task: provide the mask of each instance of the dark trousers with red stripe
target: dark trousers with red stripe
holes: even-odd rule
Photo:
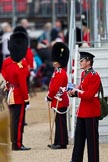
[[[15,104],[13,105],[9,105],[10,119],[10,135],[12,144],[12,148],[20,148],[22,145],[23,136],[24,122],[25,110],[24,105],[19,104]]]
[[[88,162],[99,162],[99,142],[98,125],[99,121],[97,117],[93,118],[77,118],[77,120],[75,134],[74,146],[72,156],[72,161],[75,162],[83,162],[83,156],[84,152],[85,142],[87,139],[87,146],[88,158]]]
[[[55,126],[55,135],[54,144],[57,145],[67,145],[68,143],[68,138],[67,125],[67,121],[66,114],[67,113],[63,114],[56,113]],[[64,108],[60,108],[59,111],[61,112],[65,112],[67,109],[65,106]]]

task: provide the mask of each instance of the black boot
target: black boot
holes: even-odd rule
[[[51,144],[53,145],[48,145],[49,148],[54,149],[67,149],[67,145],[59,145]]]
[[[25,145],[20,146],[22,147],[12,146],[12,150],[15,151],[24,151],[32,149],[31,148],[23,146]]]

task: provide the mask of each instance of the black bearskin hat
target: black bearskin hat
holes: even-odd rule
[[[8,50],[9,48],[11,58],[16,62],[19,62],[20,61],[25,57],[28,46],[28,38],[26,34],[23,33],[25,32],[17,32],[13,33],[10,37],[10,39],[8,43]]]
[[[53,62],[59,62],[61,65],[61,67],[66,67],[68,62],[69,56],[69,50],[67,46],[68,45],[63,44],[65,43],[60,42],[56,42],[53,46],[52,48],[51,57],[51,58]]]
[[[18,32],[23,32],[28,35],[28,34],[26,30],[22,25],[19,25],[14,28],[13,33]]]

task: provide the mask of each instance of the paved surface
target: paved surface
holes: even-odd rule
[[[37,95],[32,98],[31,99],[31,109],[27,110],[26,119],[28,124],[29,125],[25,127],[24,136],[24,145],[33,148],[29,151],[10,151],[9,156],[10,162],[69,162],[71,157],[73,147],[74,146],[70,144],[67,149],[57,150],[52,150],[47,147],[48,144],[50,144],[49,135],[49,130],[48,113],[48,109],[47,104],[44,100],[45,97],[47,93],[45,92],[37,92]],[[100,147],[100,162],[107,162],[108,160],[108,144],[102,144],[101,142]],[[87,162],[87,151],[85,147],[84,160],[83,162]],[[53,118],[53,113],[52,116]]]
[[[42,124],[38,123],[36,124],[35,124],[28,126],[27,127],[25,131],[25,140],[24,144],[27,146],[30,146],[32,149],[29,151],[22,151],[24,152],[19,151],[17,152],[13,151],[11,154],[11,162],[69,162],[71,157],[72,147],[74,146],[70,145],[69,144],[68,149],[64,150],[49,150],[51,149],[47,148],[47,144],[49,143],[49,138],[48,140],[49,134],[49,128],[47,123]],[[108,160],[108,144],[105,145],[101,144],[100,147],[100,156],[101,162],[107,162]],[[87,154],[85,149],[84,162],[87,162]]]
[[[68,145],[68,148],[63,150],[52,150],[47,147],[48,144],[50,143],[49,138],[49,129],[48,116],[48,112],[47,103],[45,103],[44,98],[46,96],[46,92],[42,92],[44,93],[37,93],[37,95],[31,99],[31,110],[30,108],[27,112],[27,118],[28,126],[25,127],[24,138],[24,145],[33,148],[29,151],[12,151],[10,154],[10,156],[11,162],[68,162],[70,161],[73,145]],[[107,162],[108,160],[108,144],[100,144],[100,162]],[[87,162],[87,152],[85,148],[84,161],[82,162]]]

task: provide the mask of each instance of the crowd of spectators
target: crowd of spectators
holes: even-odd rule
[[[49,82],[53,72],[53,69],[51,61],[51,55],[50,55],[52,47],[56,42],[63,42],[67,44],[68,44],[69,37],[68,39],[68,33],[67,26],[63,24],[64,23],[60,20],[58,18],[55,22],[54,26],[53,27],[51,22],[46,22],[41,30],[42,30],[41,34],[37,37],[34,36],[32,37],[29,36],[29,50],[31,54],[32,52],[33,58],[32,68],[30,70],[32,69],[31,78],[30,76],[30,81],[32,84],[33,85],[37,87],[41,87],[43,89],[47,89],[49,84]],[[14,28],[7,22],[3,22],[1,25],[1,30],[0,35],[1,33],[0,52],[0,70],[2,67],[2,63],[4,59],[10,55],[9,53],[8,46],[8,41],[10,36],[14,30],[15,26]],[[25,19],[21,19],[18,25],[20,25],[24,27],[28,33],[28,35],[32,32],[30,29],[30,23],[27,19],[23,18]],[[80,28],[76,28],[76,42],[79,42],[79,48],[82,44],[80,43],[82,34],[80,33],[82,32]],[[89,42],[87,42],[88,44],[89,46]]]
[[[52,29],[52,23],[48,22],[43,26],[43,30],[42,34],[38,37],[32,37],[34,38],[29,37],[29,48],[28,46],[30,52],[27,53],[31,53],[32,53],[33,59],[33,63],[32,61],[33,66],[30,70],[30,71],[32,70],[30,81],[34,86],[38,87],[38,86],[42,88],[43,89],[47,89],[49,82],[53,72],[53,65],[52,67],[50,52],[51,54],[51,49],[55,42],[58,41],[64,42],[64,35],[62,27],[62,24],[60,20],[57,20],[54,27]],[[7,58],[10,54],[8,48],[8,40],[10,39],[10,35],[14,32],[14,29],[9,22],[3,22],[1,25],[1,32],[0,53],[0,71],[1,69],[3,60]],[[24,27],[28,33],[29,36],[30,30],[29,25],[29,21],[26,19],[21,19],[18,25],[20,25]],[[29,54],[27,54],[28,57]],[[29,58],[28,61],[29,63]],[[31,62],[30,65],[31,67]]]

